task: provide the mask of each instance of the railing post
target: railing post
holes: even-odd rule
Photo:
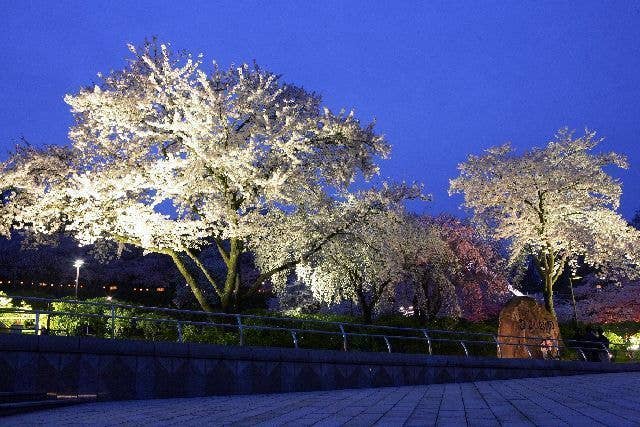
[[[35,313],[35,334],[36,336],[40,334],[40,314],[37,310]]]
[[[113,305],[113,303],[110,307],[111,317],[111,338],[114,339],[115,337],[115,309]]]
[[[495,335],[494,334],[493,338],[496,344],[497,350],[497,356],[501,358],[501,348],[500,343],[497,336]]]
[[[290,330],[291,336],[292,334],[293,343],[295,348],[298,349],[298,341],[297,336],[295,330]]]
[[[51,334],[50,327],[50,320],[52,316],[52,311],[51,302],[48,302],[47,305],[47,310],[49,313],[47,316],[46,332],[49,334]]]
[[[469,357],[469,353],[467,347],[464,342],[465,341],[461,341],[458,343],[460,343],[465,353],[465,356],[468,357]]]
[[[604,351],[607,353],[608,361],[611,361],[613,357],[613,356],[608,347],[603,343],[601,343],[602,346]]]
[[[244,339],[243,326],[240,315],[237,315],[236,318],[238,327],[239,335],[239,345],[242,346],[244,345]]]
[[[389,353],[393,352],[392,351],[391,345],[390,342],[386,336],[383,337],[387,347]]]
[[[582,357],[583,361],[587,361],[587,360],[586,356],[584,352],[581,348],[577,347],[577,350],[581,357]]]
[[[183,341],[182,323],[179,320],[177,323],[178,341],[178,342],[182,343]]]
[[[425,329],[422,329],[422,332],[427,340],[428,346],[429,355],[432,355],[432,348],[431,339],[429,335]]]
[[[343,324],[340,324],[339,327],[342,334],[343,342],[343,349],[344,351],[348,351],[347,341],[347,337]]]

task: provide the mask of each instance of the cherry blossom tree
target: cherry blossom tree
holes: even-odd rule
[[[451,251],[457,267],[456,269],[450,269],[447,273],[457,295],[457,304],[462,317],[474,321],[480,321],[496,315],[502,306],[505,299],[509,294],[506,262],[500,254],[497,243],[480,235],[473,225],[450,215],[443,214],[433,218],[423,216],[422,221],[428,226],[433,227],[440,237],[448,246]]]
[[[470,156],[467,161],[459,166],[460,176],[451,181],[450,194],[464,193],[464,206],[472,211],[477,222],[491,231],[494,238],[510,240],[509,249],[512,261],[525,254],[533,256],[536,267],[544,282],[545,306],[554,314],[553,286],[570,262],[575,262],[578,257],[583,257],[586,264],[596,267],[604,274],[636,275],[638,271],[640,233],[629,225],[617,212],[622,191],[620,182],[608,175],[605,169],[610,166],[627,167],[626,157],[614,153],[594,152],[602,140],[597,138],[594,132],[586,131],[584,136],[576,138],[568,129],[561,129],[545,148],[536,148],[517,156],[509,144],[489,149],[483,156]]]
[[[600,323],[611,323],[634,322],[640,321],[640,281],[623,281],[623,282],[603,280],[592,274],[590,274],[581,280],[581,284],[575,287],[576,310],[579,321],[587,324]],[[558,304],[557,311],[559,319],[567,321],[573,318],[573,307],[568,302]]]
[[[429,288],[429,280],[433,279],[432,271],[436,271],[433,253],[442,261],[447,258],[446,245],[432,232],[418,223],[415,218],[404,213],[400,205],[371,216],[356,227],[334,239],[306,262],[299,265],[297,269],[298,276],[309,285],[316,299],[325,303],[338,303],[345,300],[351,300],[358,304],[364,322],[370,323],[375,313],[386,300],[394,298],[395,289],[398,284],[410,282]],[[436,297],[427,292],[422,295],[425,300]],[[425,268],[425,264],[429,264],[430,269]]]
[[[14,155],[1,166],[0,181],[2,219],[0,229],[7,236],[11,229],[24,229],[43,237],[63,230],[84,244],[121,248],[130,245],[170,256],[204,310],[212,310],[210,295],[215,295],[225,311],[232,308],[243,296],[296,266],[366,218],[407,197],[418,197],[420,188],[407,186],[389,186],[379,191],[347,192],[358,176],[368,179],[377,173],[376,158],[386,157],[390,149],[383,137],[374,132],[373,124],[361,125],[352,112],[336,114],[321,106],[320,96],[292,85],[285,85],[277,74],[245,64],[224,70],[215,65],[210,73],[203,71],[201,57],[174,54],[164,45],[147,44],[142,48],[129,47],[134,56],[126,68],[101,77],[101,83],[64,97],[76,119],[69,133],[72,146],[18,147]],[[216,247],[227,269],[223,277],[216,277],[198,256],[209,246]],[[242,253],[253,253],[260,273],[249,283],[244,283],[239,264]]]
[[[460,302],[457,296],[455,279],[460,267],[454,253],[442,237],[439,229],[431,224],[425,225],[422,218],[413,218],[411,226],[416,227],[411,235],[415,238],[410,241],[411,247],[405,262],[406,277],[397,287],[396,294],[406,307],[411,302],[414,313],[419,320],[425,323],[437,317],[459,318],[462,313]]]

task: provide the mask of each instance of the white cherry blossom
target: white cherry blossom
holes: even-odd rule
[[[535,148],[521,155],[516,155],[509,144],[489,149],[483,156],[469,156],[467,161],[459,166],[460,176],[451,181],[450,194],[463,193],[465,207],[472,211],[477,222],[483,225],[494,237],[509,240],[511,260],[516,260],[524,254],[532,255],[539,272],[544,280],[545,305],[553,313],[553,286],[570,261],[583,258],[586,263],[601,269],[602,274],[623,274],[632,276],[638,274],[640,233],[632,227],[616,212],[622,191],[621,183],[609,175],[606,170],[610,166],[627,167],[626,157],[614,153],[602,153],[596,150],[602,139],[596,138],[595,132],[586,131],[584,136],[577,138],[566,129],[561,129],[545,148]]]

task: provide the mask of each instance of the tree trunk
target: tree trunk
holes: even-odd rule
[[[553,294],[553,285],[554,285],[552,276],[552,272],[545,272],[544,277],[544,289],[543,291],[545,304],[545,308],[551,313],[554,318],[557,318],[554,307]]]
[[[418,323],[419,325],[426,326],[427,324],[427,320],[426,313],[419,300],[417,296],[418,295],[415,295],[412,302],[413,303],[414,317]]]
[[[227,265],[227,274],[222,295],[221,296],[221,308],[224,312],[228,312],[233,308],[234,300],[235,299],[237,304],[237,296],[235,290],[238,277],[238,262],[241,251],[240,242],[236,239],[231,239],[230,243],[229,258]]]
[[[373,309],[372,304],[367,303],[366,298],[363,291],[359,290],[356,290],[356,295],[361,309],[363,322],[366,324],[372,324],[372,315]]]
[[[573,277],[571,276],[570,275],[569,280],[572,301],[573,313],[574,326],[577,327],[578,325],[578,320],[576,302],[573,286]]]
[[[558,277],[554,273],[556,260],[554,254],[545,253],[541,253],[534,257],[534,263],[543,281],[543,292],[545,307],[556,320],[557,318],[554,307],[553,294],[553,286]]]
[[[361,303],[362,316],[363,322],[366,324],[371,324],[372,322],[372,307],[366,304],[362,305]]]
[[[204,311],[212,312],[213,308],[212,307],[207,300],[206,297],[199,287],[196,279],[189,271],[177,252],[172,251],[168,253],[171,258],[181,274],[189,286],[196,299]]]

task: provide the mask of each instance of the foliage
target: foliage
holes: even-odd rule
[[[88,334],[101,337],[108,336],[109,318],[104,307],[100,305],[95,305],[90,303],[96,303],[100,304],[105,303],[106,298],[94,298],[86,301],[90,304],[80,304],[73,302],[67,302],[61,301],[52,303],[52,311],[65,313],[59,314],[49,316],[49,327],[52,333],[65,335]]]
[[[113,324],[114,337],[124,339],[172,340],[176,340],[177,334],[175,322],[164,322],[159,320],[168,318],[165,316],[143,310],[118,306],[119,302],[114,300],[110,301],[105,298],[96,298],[85,301],[90,304],[82,304],[70,302],[52,302],[52,310],[64,313],[59,315],[50,316],[50,328],[52,334],[75,335],[82,335],[87,334],[99,337],[111,337],[112,318],[111,314],[111,304],[113,304],[115,317]]]
[[[493,243],[480,237],[473,227],[451,217],[417,217],[407,214],[399,206],[395,209],[373,216],[360,228],[354,227],[349,233],[339,236],[321,250],[307,263],[299,265],[297,271],[300,278],[309,285],[316,299],[329,304],[349,300],[356,302],[362,312],[365,322],[371,322],[373,312],[382,310],[387,301],[413,307],[417,317],[424,321],[437,317],[457,317],[461,315],[469,319],[482,320],[497,314],[508,285],[504,270],[504,262]]]
[[[187,342],[202,343],[226,345],[237,345],[239,342],[238,334],[236,330],[233,331],[220,328],[199,326],[198,325],[187,324],[183,326],[183,340]]]
[[[553,314],[553,286],[568,265],[573,265],[580,256],[586,264],[599,268],[603,275],[636,275],[638,271],[640,232],[632,227],[616,212],[621,194],[621,183],[608,175],[605,170],[610,165],[627,168],[626,158],[616,153],[593,153],[602,140],[595,137],[595,132],[586,131],[584,136],[576,138],[566,129],[561,129],[545,148],[535,148],[517,157],[509,144],[489,149],[484,156],[470,156],[466,163],[459,165],[460,176],[451,181],[450,194],[464,193],[464,206],[473,211],[475,220],[491,230],[491,234],[498,239],[509,239],[511,261],[518,260],[524,253],[533,256],[537,268],[544,280],[545,305]]]
[[[415,219],[403,213],[401,207],[397,206],[394,210],[389,210],[369,217],[367,221],[351,229],[349,233],[342,233],[326,245],[304,264],[300,264],[297,269],[298,276],[309,285],[316,299],[325,303],[334,303],[346,300],[352,300],[358,304],[365,322],[371,322],[374,312],[385,299],[392,296],[395,286],[401,282],[410,280],[414,281],[425,280],[425,267],[427,251],[440,241],[428,230],[418,224]]]
[[[7,296],[4,292],[0,291],[0,329],[4,328],[8,328],[14,325],[25,325],[33,322],[33,314],[25,314],[14,312],[14,309],[27,310],[27,311],[33,308],[23,300],[18,303]]]
[[[449,246],[458,268],[447,272],[456,291],[458,305],[463,318],[474,321],[486,320],[488,318],[496,317],[509,293],[505,261],[500,254],[496,242],[481,236],[473,226],[449,215],[441,215],[434,218],[422,217],[422,221],[428,226],[434,227],[440,237]]]
[[[114,330],[116,338],[125,338],[129,339],[136,338],[152,340],[165,340],[173,341],[177,339],[177,328],[175,322],[160,321],[165,318],[166,320],[167,316],[151,313],[137,309],[133,309],[121,307],[115,307],[115,313],[116,317]],[[103,312],[106,316],[110,314],[110,309],[106,306]],[[136,320],[128,320],[134,318]]]
[[[583,279],[581,285],[575,288],[576,307],[579,320],[588,323],[604,324],[626,322],[640,322],[640,282],[636,281],[621,283],[604,281],[590,275]]]
[[[170,256],[204,310],[211,310],[211,298],[215,296],[227,311],[245,294],[251,294],[277,274],[283,274],[321,249],[329,241],[390,203],[419,194],[419,187],[396,186],[353,194],[346,189],[359,176],[367,179],[379,172],[374,160],[387,155],[390,147],[371,125],[362,125],[352,112],[334,113],[321,106],[320,96],[295,86],[284,84],[278,75],[246,64],[224,70],[215,66],[209,74],[202,70],[202,58],[172,54],[167,46],[148,44],[140,49],[129,46],[134,58],[125,69],[101,77],[101,83],[64,98],[74,113],[75,123],[69,133],[72,147],[50,146],[40,149],[23,145],[2,166],[0,174],[0,232],[9,235],[11,229],[24,229],[41,238],[62,230],[72,235],[82,244],[95,244],[97,248],[114,250],[129,245]],[[227,270],[222,279],[211,273],[198,256],[202,249],[212,246],[218,250]],[[253,252],[260,274],[248,284],[244,282],[238,263],[242,252]]]

